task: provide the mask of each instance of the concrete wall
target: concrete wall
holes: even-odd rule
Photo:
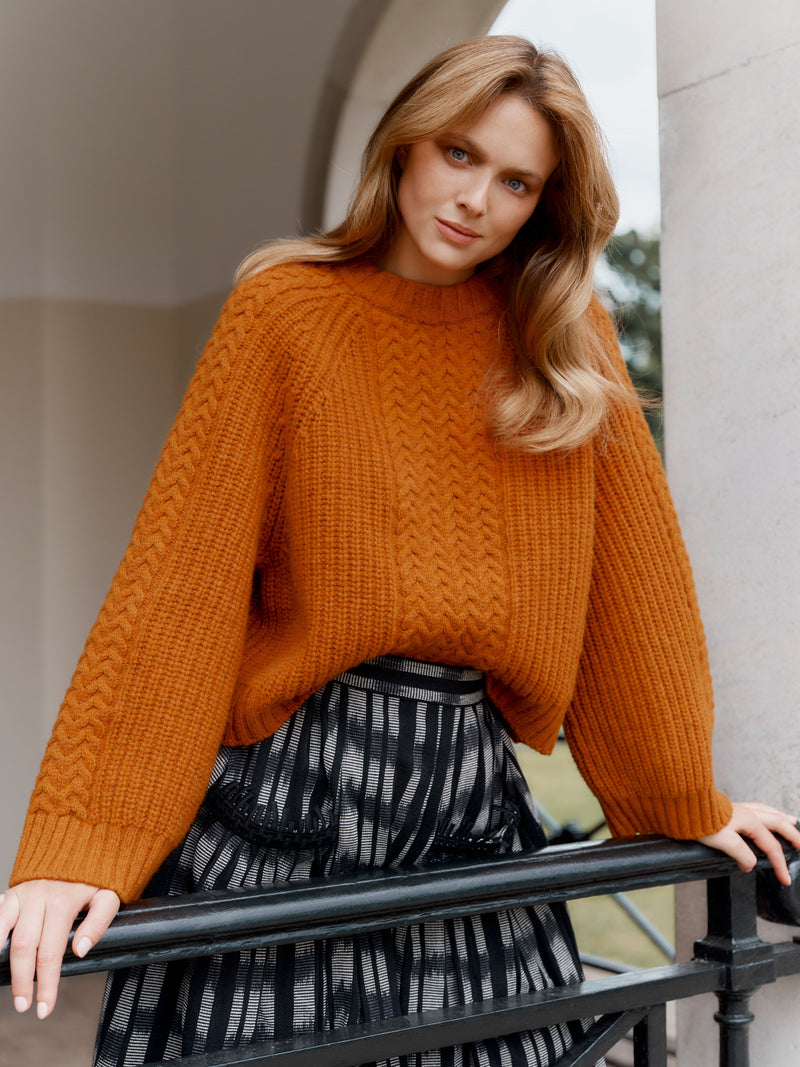
[[[31,775],[41,758],[43,690],[42,640],[44,583],[40,565],[43,537],[41,488],[43,469],[41,319],[36,301],[4,301],[0,306],[0,372],[3,384],[0,394],[0,484],[2,488],[2,521],[0,525],[0,582],[3,592],[0,602],[0,675],[2,682],[2,714],[3,743],[0,747],[0,789],[2,793],[3,817],[0,821],[0,854],[6,867],[32,783]],[[5,885],[6,873],[3,869],[0,880]]]
[[[0,536],[2,719],[11,743],[0,746],[0,883],[5,879],[43,746],[91,622],[113,574],[186,382],[241,257],[267,236],[295,233],[303,202],[308,142],[331,54],[365,0],[303,0],[290,6],[274,0],[140,0],[109,4],[96,0],[10,0],[0,8],[0,206],[3,240],[0,244],[0,370],[3,376],[0,469],[5,517]],[[356,53],[364,41],[351,31]],[[380,14],[385,2],[365,5]]]
[[[800,654],[800,554],[800,383],[796,322],[800,237],[797,185],[800,157],[797,103],[800,93],[800,8],[794,0],[659,0],[657,11],[662,153],[662,271],[667,465],[693,563],[707,632],[717,699],[715,759],[719,785],[736,799],[759,799],[796,811],[800,806]],[[753,1063],[789,1067],[800,1061],[799,980],[788,980],[760,992],[754,1000]],[[712,1014],[716,1004],[695,1000],[681,1006],[680,1067],[705,1067],[716,1060]],[[678,899],[679,942],[684,956],[703,927],[702,896],[688,889]]]

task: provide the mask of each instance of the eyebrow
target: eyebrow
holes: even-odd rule
[[[454,129],[451,134],[447,135],[459,140],[471,153],[481,160],[485,158],[485,154],[481,147],[467,135]],[[530,179],[538,182],[544,185],[544,180],[538,172],[522,168],[511,167],[510,170],[517,176]]]

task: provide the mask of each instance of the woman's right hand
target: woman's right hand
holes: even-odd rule
[[[72,947],[75,956],[83,957],[104,935],[120,906],[120,899],[115,892],[79,883],[51,880],[34,880],[18,884],[0,896],[0,947],[11,933],[10,961],[12,990],[16,1011],[26,1011],[32,1005],[34,974],[37,981],[37,1016],[43,1020],[52,1011],[56,1001],[62,961],[67,947],[69,933],[79,912],[87,909],[87,914],[75,932]]]

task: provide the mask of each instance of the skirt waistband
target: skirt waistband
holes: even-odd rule
[[[464,667],[428,662],[391,654],[387,654],[367,661],[342,673],[334,680],[353,687],[409,699],[462,706],[478,703],[485,699],[484,672],[471,667]]]

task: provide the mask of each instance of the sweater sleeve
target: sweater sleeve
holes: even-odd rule
[[[594,556],[585,634],[574,697],[565,722],[567,738],[580,771],[600,801],[613,835],[655,832],[678,838],[694,838],[719,830],[730,819],[731,802],[714,788],[711,752],[713,697],[705,641],[690,566],[659,457],[642,412],[634,405],[617,407],[596,447]],[[615,368],[627,381],[627,373],[610,319],[597,303],[592,308]]]
[[[269,317],[259,285],[247,284],[231,296],[200,361],[157,466],[127,550],[81,656],[48,745],[32,797],[11,884],[33,878],[55,878],[113,888],[125,901],[138,896],[153,872],[184,835],[202,799],[221,740],[242,654],[255,559],[268,500],[281,464],[280,370],[268,349]]]

